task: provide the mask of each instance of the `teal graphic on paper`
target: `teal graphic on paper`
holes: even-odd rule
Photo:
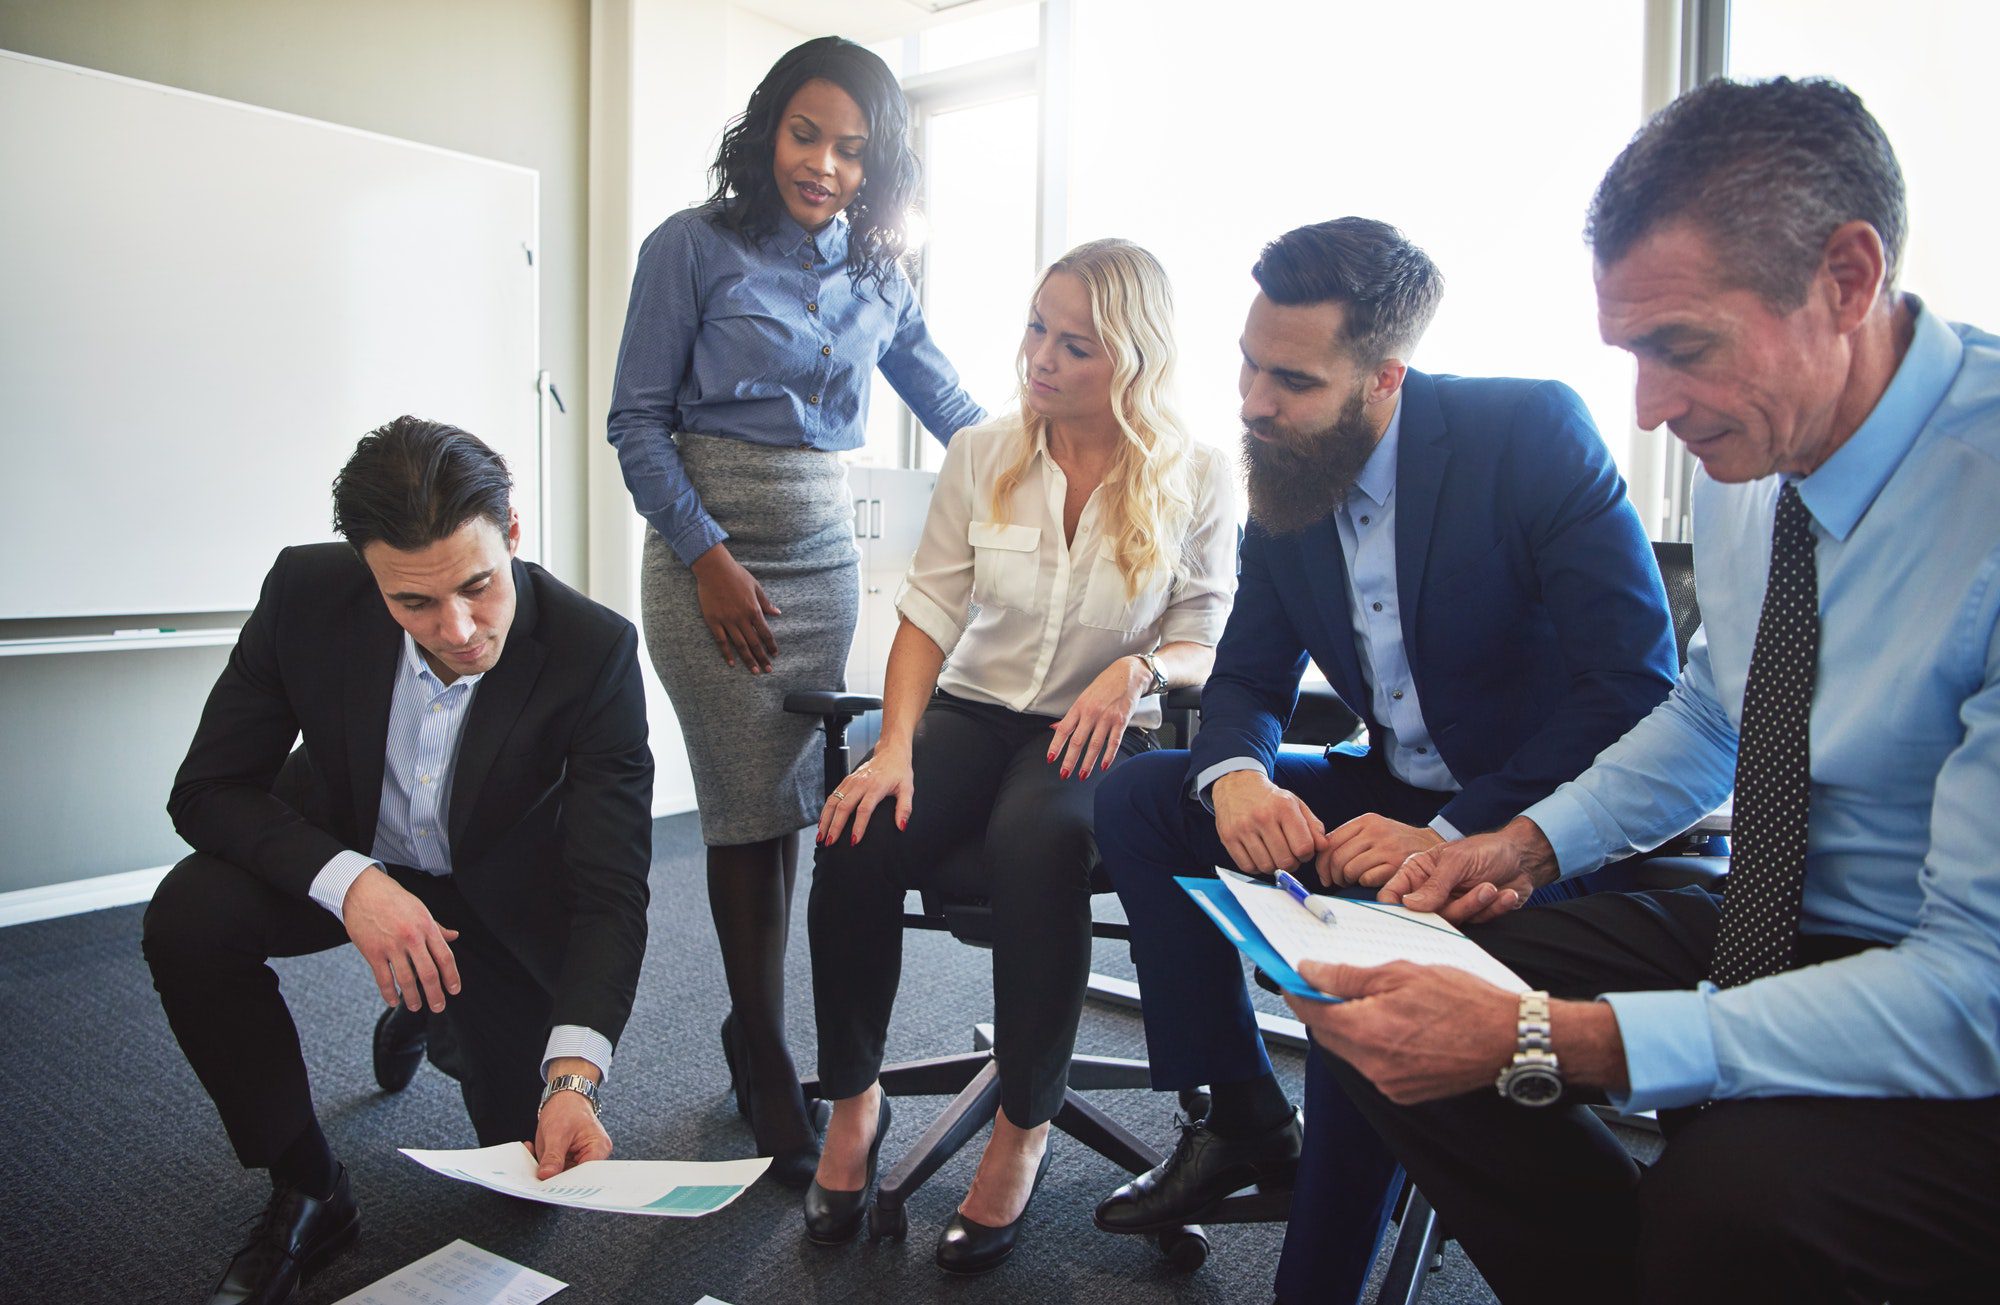
[[[718,1208],[742,1191],[738,1186],[681,1186],[675,1187],[642,1208],[681,1213],[705,1212]]]

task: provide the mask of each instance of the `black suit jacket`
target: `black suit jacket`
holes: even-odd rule
[[[481,680],[460,740],[448,817],[454,882],[470,910],[554,996],[553,1023],[590,1027],[616,1043],[630,1012],[646,940],[652,771],[635,631],[629,622],[564,585],[536,565],[513,561],[517,609],[499,661]],[[191,846],[251,871],[282,893],[307,901],[314,876],[343,848],[371,853],[384,771],[390,699],[404,638],[370,572],[344,543],[283,549],[208,701],[167,806],[177,829]],[[300,735],[310,774],[296,807],[271,794],[274,781]]]

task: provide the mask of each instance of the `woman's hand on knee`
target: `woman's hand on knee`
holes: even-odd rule
[[[900,830],[907,827],[912,808],[914,788],[912,767],[906,756],[882,754],[879,750],[875,756],[864,762],[838,784],[823,806],[816,835],[816,843],[832,845],[851,822],[850,845],[859,842],[878,806],[890,801],[896,826]]]
[[[1117,755],[1130,719],[1151,679],[1151,672],[1134,656],[1118,658],[1088,685],[1053,729],[1047,761],[1061,766],[1061,777],[1068,778],[1073,772],[1080,781],[1096,770],[1108,769]]]

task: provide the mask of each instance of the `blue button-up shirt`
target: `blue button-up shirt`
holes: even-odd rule
[[[899,268],[857,287],[848,273],[848,224],[840,217],[813,234],[786,215],[773,235],[754,244],[712,221],[715,206],[703,206],[670,216],[643,244],[637,262],[607,428],[637,510],[687,564],[727,537],[702,506],[671,436],[684,432],[832,451],[855,449],[864,443],[872,373],[878,368],[925,426],[941,440],[987,415],[963,390],[953,368],[930,339],[914,290]]]
[[[1616,1104],[1637,1110],[1721,1098],[1790,1095],[1977,1098],[2000,1094],[2000,507],[2000,337],[1944,322],[1916,305],[1914,341],[1889,387],[1861,427],[1818,470],[1794,483],[1813,520],[1821,618],[1820,656],[1810,722],[1811,796],[1801,932],[1853,936],[1893,945],[1729,988],[1609,995],[1626,1051],[1631,1091]],[[1747,671],[1763,598],[1780,477],[1724,486],[1698,475],[1693,497],[1696,567],[1705,622],[1673,694],[1579,777],[1524,813],[1548,835],[1565,876],[1662,841],[1715,807],[1731,789]]]
[[[1432,745],[1405,651],[1398,596],[1395,545],[1395,478],[1402,412],[1400,396],[1385,430],[1335,517],[1348,579],[1351,622],[1358,660],[1370,691],[1371,712],[1379,727],[1376,738],[1390,773],[1410,786],[1453,793],[1461,787]],[[1239,769],[1263,770],[1256,758],[1244,757],[1220,761],[1196,776],[1193,787],[1207,804],[1210,786],[1223,775]],[[1462,836],[1441,814],[1430,822],[1433,830],[1449,840]]]
[[[308,891],[314,900],[342,920],[345,895],[357,877],[372,865],[402,864],[438,877],[451,874],[448,822],[449,804],[459,745],[482,674],[461,676],[445,686],[426,661],[407,630],[391,697],[377,826],[369,854],[347,849],[335,855],[316,876]],[[583,1026],[564,1025],[553,1028],[543,1063],[571,1055],[587,1059],[607,1075],[612,1051],[608,1038]]]

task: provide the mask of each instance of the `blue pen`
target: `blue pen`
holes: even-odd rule
[[[1315,897],[1294,877],[1282,869],[1275,873],[1276,882],[1303,907],[1324,924],[1330,926],[1337,925],[1337,919],[1330,906]]]

